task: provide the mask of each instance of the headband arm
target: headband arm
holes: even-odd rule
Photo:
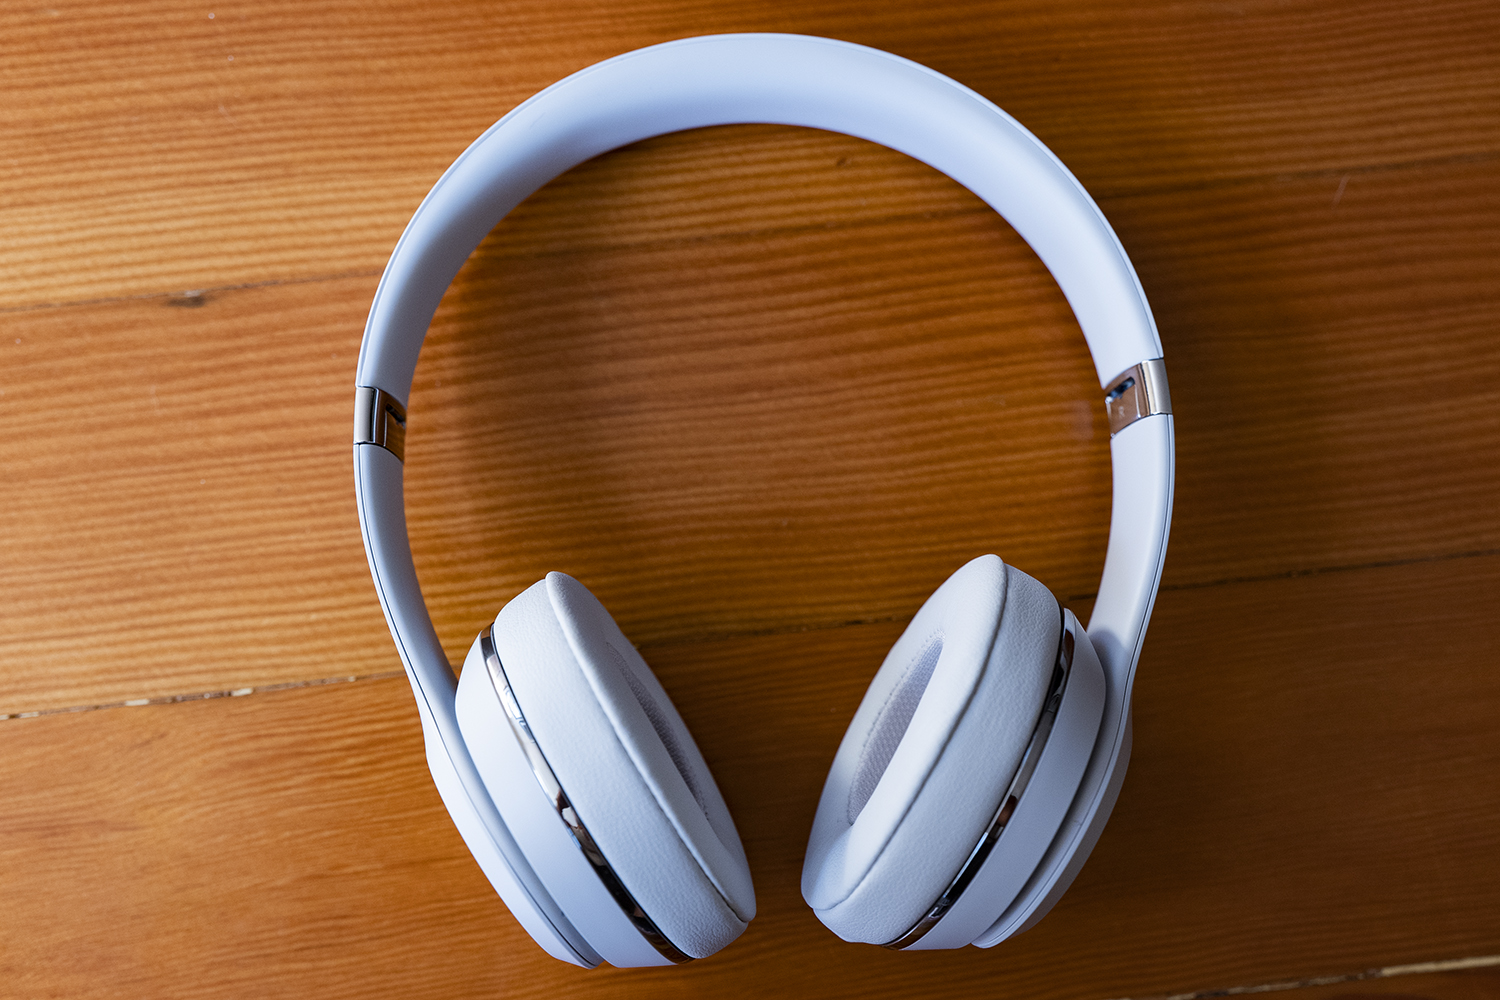
[[[1104,664],[1136,664],[1163,569],[1172,509],[1175,456],[1173,416],[1168,412],[1137,420],[1111,438],[1113,485],[1111,525],[1103,573],[1087,630]]]
[[[1132,743],[1130,697],[1135,671],[1161,575],[1171,513],[1174,460],[1174,419],[1168,411],[1137,420],[1112,436],[1113,514],[1105,566],[1095,604],[1086,630],[1106,672],[1106,700],[1099,736],[1082,782],[1058,835],[1025,887],[994,925],[974,940],[975,946],[990,947],[1036,924],[1062,896],[1086,862],[1111,813],[1125,776]]]
[[[414,693],[422,724],[429,767],[447,809],[481,868],[519,922],[544,949],[558,959],[589,969],[602,961],[553,901],[503,822],[475,766],[459,730],[456,712],[456,681],[423,600],[410,549],[404,514],[401,461],[385,447],[373,444],[354,445],[356,492],[363,538],[379,599]]]

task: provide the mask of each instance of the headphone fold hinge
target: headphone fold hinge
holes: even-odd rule
[[[1171,401],[1163,359],[1157,358],[1142,362],[1116,376],[1105,389],[1105,405],[1112,437],[1137,420],[1150,416],[1172,413]]]
[[[394,396],[378,388],[357,385],[354,436],[354,444],[375,444],[389,451],[404,463],[404,441],[406,429],[406,409]]]

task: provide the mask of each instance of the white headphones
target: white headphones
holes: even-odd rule
[[[845,939],[913,949],[991,946],[1041,920],[1083,865],[1112,809],[1130,756],[1130,687],[1161,574],[1170,520],[1174,467],[1173,423],[1159,336],[1126,252],[1087,193],[1042,143],[989,101],[938,73],[888,53],[838,41],[791,35],[749,34],[692,38],[630,52],[576,73],[523,103],[481,136],[442,176],[411,219],[387,266],[371,310],[358,364],[354,461],[361,528],[380,601],[415,692],[431,771],[446,807],[480,866],[524,928],[552,956],[586,967],[663,965],[708,956],[739,936],[755,913],[753,885],[736,829],[701,755],[662,687],[602,606],[577,580],[555,572],[511,601],[476,640],[456,682],[419,591],[405,524],[402,485],[406,402],[423,338],[440,299],[471,251],[511,209],[552,178],[595,155],[659,134],[730,123],[780,123],[847,133],[902,151],[961,182],[1009,221],[1049,268],[1075,312],[1096,363],[1112,433],[1113,509],[1106,562],[1087,633],[1041,584],[989,554],[964,565],[929,598],[884,661],[839,747],[816,814],[803,872],[802,893],[825,924]]]

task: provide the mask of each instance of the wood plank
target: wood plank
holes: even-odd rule
[[[0,486],[9,521],[0,545],[0,578],[11,588],[0,624],[0,660],[6,663],[2,711],[37,710],[390,670],[392,647],[368,578],[353,499],[350,432],[351,369],[360,329],[350,323],[373,291],[373,279],[246,290],[187,299],[156,298],[22,314],[8,324],[6,408],[17,419]]]
[[[992,213],[974,210],[932,219],[905,218],[886,225],[784,232],[774,243],[727,235],[634,247],[630,256],[574,253],[551,240],[525,259],[485,248],[458,279],[430,334],[410,406],[425,415],[410,435],[410,525],[433,601],[445,608],[440,633],[448,643],[550,567],[565,566],[596,589],[641,643],[905,617],[955,568],[982,551],[997,551],[1065,594],[1090,592],[1102,563],[1109,500],[1107,439],[1090,360],[1065,302],[1029,249]],[[554,465],[554,443],[566,441],[577,462]],[[969,208],[977,201],[939,177],[929,177]],[[559,514],[571,522],[563,533],[546,527]],[[507,243],[504,225],[490,242]]]
[[[1207,990],[1161,998],[1139,998],[1143,1000],[1206,1000],[1219,997],[1269,993],[1284,996],[1283,1000],[1372,1000],[1376,998],[1398,998],[1402,1000],[1495,1000],[1500,997],[1500,957],[1491,956],[1364,970],[1358,972],[1312,977],[1305,981],[1262,984]]]
[[[1141,912],[1170,909],[1171,933],[1192,936],[1194,925],[1212,927],[1194,946],[1235,970],[1198,984],[1185,978],[1155,993],[1281,980],[1409,962],[1500,953],[1500,926],[1492,919],[1500,872],[1492,862],[1500,840],[1491,818],[1500,810],[1500,787],[1486,777],[1500,748],[1491,715],[1500,705],[1491,656],[1500,557],[1490,556],[1173,592],[1165,597],[1172,609],[1152,633],[1135,692],[1136,757],[1114,822],[1096,852],[1100,894],[1124,893]],[[1106,940],[1113,928],[1100,919],[1083,940]],[[1143,975],[1171,964],[1159,956],[1140,965]],[[1122,995],[1148,993],[1138,985]]]
[[[1363,979],[1299,989],[1288,1000],[1373,1000],[1377,998],[1392,998],[1396,1000],[1497,1000],[1500,996],[1500,971],[1491,966],[1469,970]]]
[[[0,158],[0,306],[14,307],[378,270],[411,210],[445,165],[505,110],[564,75],[612,54],[681,36],[722,31],[769,30],[823,34],[894,50],[954,76],[1004,106],[1051,145],[1098,196],[1306,171],[1345,171],[1380,165],[1500,153],[1500,70],[1488,49],[1500,15],[1486,0],[1458,0],[1415,7],[1399,0],[1347,5],[1251,0],[1233,5],[954,2],[917,8],[824,1],[785,9],[656,0],[601,10],[582,1],[451,5],[326,3],[119,3],[15,7],[1,14],[4,156]],[[779,168],[759,174],[738,218],[747,233],[800,216],[799,177]]]
[[[1500,319],[1493,291],[1500,282],[1500,162],[1300,180],[1279,180],[1193,194],[1117,198],[1106,205],[1131,250],[1161,328],[1179,427],[1177,488],[1168,581],[1182,583],[1437,554],[1500,548],[1499,464],[1489,458],[1500,445],[1500,342],[1493,334]]]
[[[1500,8],[1486,0],[1107,4],[1090,1],[738,8],[710,2],[317,5],[116,1],[0,10],[0,393],[8,426],[0,452],[0,751],[12,780],[0,827],[8,906],[0,916],[0,992],[31,996],[849,996],[1209,997],[1292,982],[1303,1000],[1497,997],[1494,970],[1325,982],[1395,965],[1500,953],[1497,619],[1500,467],[1500,59]],[[634,46],[706,31],[767,29],[829,34],[898,51],[974,85],[1049,142],[1103,203],[1157,307],[1180,419],[1178,502],[1169,572],[1138,684],[1136,757],[1118,814],[1074,891],[1040,928],[992,952],[899,956],[835,941],[796,891],[805,834],[824,769],[867,677],[914,607],[957,562],[994,548],[1087,610],[1103,543],[1105,446],[1086,357],[1057,292],[1025,247],[966,192],[901,156],[842,137],[769,127],[711,130],[639,143],[561,177],[504,222],[449,294],[418,376],[409,491],[420,570],[455,657],[502,601],[550,568],[573,571],[603,595],[661,674],[704,746],[747,839],[762,915],[734,948],[682,971],[576,973],[526,941],[465,853],[429,785],[414,713],[365,572],[350,493],[348,397],[355,349],[377,272],[412,208],[445,165],[503,110],[565,73]],[[169,704],[70,711],[145,698]]]
[[[584,230],[592,203],[551,187],[490,239],[444,302],[413,395],[408,504],[420,570],[450,654],[459,659],[482,621],[549,569],[566,569],[595,587],[637,642],[655,644],[742,633],[906,618],[957,564],[994,550],[1065,595],[1084,599],[1095,587],[1107,520],[1107,457],[1088,358],[1056,288],[1011,231],[950,183],[907,161],[908,183],[958,211],[748,239],[720,231],[706,214],[691,239],[578,249],[537,222],[547,217]],[[385,671],[396,666],[364,569],[350,485],[348,386],[373,276],[25,312],[8,317],[3,391],[11,421],[0,498],[10,518],[0,545],[0,582],[10,596],[0,624],[0,712],[32,711]],[[1179,476],[1169,586],[1500,548],[1500,465],[1470,460],[1500,443],[1500,343],[1496,339],[1500,211],[1495,163],[1361,175],[1334,208],[1324,178],[1245,185],[1228,205],[1219,190],[1122,198],[1110,205],[1141,253],[1141,275],[1158,305],[1179,416]],[[651,179],[630,153],[584,168],[630,201]],[[617,232],[650,231],[648,202],[610,222]]]
[[[888,623],[645,649],[699,740],[735,813],[755,873],[761,914],[742,939],[718,957],[675,971],[577,973],[527,944],[464,853],[427,780],[411,698],[399,679],[319,686],[248,697],[0,721],[0,745],[17,794],[0,815],[0,851],[8,877],[0,976],[24,995],[313,995],[333,997],[628,996],[1154,996],[1499,951],[1497,848],[1500,684],[1494,619],[1500,556],[1166,592],[1137,686],[1135,759],[1115,817],[1074,889],[1041,926],[996,950],[904,955],[837,942],[800,902],[796,881],[815,796],[843,725],[897,625]]]

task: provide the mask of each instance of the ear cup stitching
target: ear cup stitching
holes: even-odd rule
[[[846,812],[848,822],[852,824],[863,810],[889,765],[907,731],[943,651],[943,630],[937,627],[926,637],[884,701],[862,744],[858,764],[851,782]]]

